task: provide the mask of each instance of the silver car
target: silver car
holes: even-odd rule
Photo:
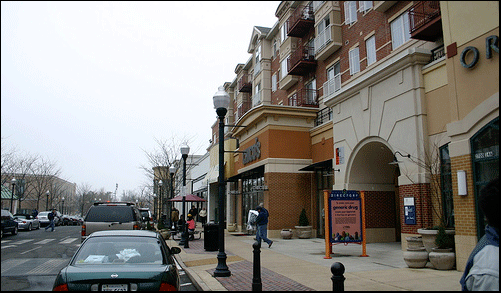
[[[22,229],[30,231],[33,229],[40,229],[40,222],[38,218],[36,216],[34,219],[32,215],[24,214],[17,214],[15,215],[14,216],[14,220],[18,222],[18,229]]]

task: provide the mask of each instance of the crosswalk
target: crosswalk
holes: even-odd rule
[[[32,241],[31,245],[44,245],[50,243],[51,243],[57,239],[53,238],[47,238],[36,242],[32,242],[34,239],[12,240],[2,240],[1,243],[1,250],[6,249],[11,247],[15,247],[31,242]],[[59,239],[59,244],[70,244],[78,240],[79,238],[70,237],[68,238],[64,238],[60,240]],[[80,242],[74,244],[77,246],[80,246]]]

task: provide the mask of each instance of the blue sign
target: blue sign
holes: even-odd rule
[[[410,225],[415,225],[416,223],[416,213],[415,206],[404,206],[404,212],[405,224]]]

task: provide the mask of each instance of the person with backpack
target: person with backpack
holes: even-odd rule
[[[51,210],[53,211],[48,214],[48,218],[50,221],[50,223],[45,229],[46,232],[49,227],[53,228],[52,229],[51,231],[52,233],[55,229],[55,222],[54,222],[56,214],[56,210],[54,209]]]

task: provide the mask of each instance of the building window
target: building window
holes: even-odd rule
[[[283,43],[287,37],[287,33],[286,26],[287,22],[285,22],[281,27],[280,31],[281,35],[281,40],[280,38],[281,43]]]
[[[373,7],[373,5],[372,1],[359,1],[359,6],[360,11],[364,13]]]
[[[305,99],[306,97],[306,103],[311,105],[315,103],[317,101],[316,90],[316,79],[313,79],[312,81],[305,84],[306,94]]]
[[[327,69],[327,81],[324,83],[323,88],[324,92],[323,94],[324,96],[328,96],[333,93],[341,89],[341,82],[340,63],[338,62],[335,64]]]
[[[277,43],[276,38],[273,43],[273,58],[276,58],[277,54]]]
[[[454,220],[453,195],[452,185],[451,166],[451,160],[450,160],[448,144],[439,148],[440,156],[440,182],[441,186],[442,202],[442,206],[445,223],[448,228],[454,228]]]
[[[357,47],[349,51],[349,58],[350,70],[350,74],[353,75],[359,72],[360,71],[359,52],[359,48]]]
[[[254,74],[255,75],[257,75],[261,70],[261,45],[259,45],[256,50],[255,57]]]
[[[345,24],[348,25],[349,25],[357,21],[357,16],[356,1],[348,1],[344,3],[345,19]]]
[[[368,66],[373,63],[376,62],[376,53],[375,40],[375,36],[373,36],[368,39],[367,38],[366,44],[367,60],[367,64]]]
[[[286,77],[288,72],[287,67],[287,61],[289,57],[288,55],[287,57],[282,60],[281,63],[280,75],[280,79],[282,79]]]
[[[275,92],[277,89],[277,75],[276,73],[272,75],[272,92]]]
[[[400,16],[393,21],[391,23],[391,28],[392,46],[393,50],[410,40],[410,32],[409,19],[408,12],[405,12]]]

